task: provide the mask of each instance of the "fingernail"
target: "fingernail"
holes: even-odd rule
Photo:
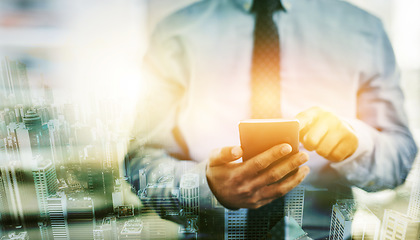
[[[236,146],[232,148],[231,153],[234,158],[238,158],[242,156],[242,151],[241,147],[237,146]]]
[[[285,155],[291,152],[292,151],[292,147],[288,144],[287,144],[283,146],[282,145],[281,152],[284,156]]]
[[[299,158],[299,160],[303,163],[307,162],[308,161],[308,157],[307,154],[302,154]]]

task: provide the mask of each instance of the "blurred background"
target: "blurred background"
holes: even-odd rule
[[[0,0],[0,75],[1,79],[0,118],[0,158],[1,170],[0,199],[2,224],[0,235],[8,239],[19,236],[23,239],[54,239],[62,236],[74,239],[124,239],[128,236],[143,237],[148,227],[146,220],[135,217],[141,207],[138,193],[132,193],[123,164],[133,122],[134,111],[138,95],[146,88],[142,85],[140,68],[143,55],[148,44],[148,36],[159,20],[195,0],[121,0],[117,1],[107,0]],[[420,13],[420,0],[347,0],[382,19],[393,45],[401,72],[401,80],[406,99],[405,106],[416,141],[420,143]],[[394,213],[403,219],[408,213],[412,201],[419,201],[418,181],[420,177],[418,160],[406,183],[399,188],[371,194],[355,189],[358,199],[370,208],[378,220],[385,221],[387,216]],[[194,233],[194,223],[187,229],[180,230],[175,224],[164,222],[161,229],[174,229],[174,234],[158,232],[159,238],[176,238],[182,231]],[[56,213],[58,226],[66,226],[64,232],[58,228],[52,231],[46,217]],[[37,197],[37,204],[24,198],[27,193]],[[62,223],[65,213],[69,215],[70,223]],[[27,164],[23,166],[16,164],[17,157]],[[25,226],[25,220],[33,218],[32,224]],[[32,151],[22,151],[25,143]],[[31,179],[28,187],[21,182]],[[37,157],[35,166],[29,165]],[[79,218],[79,214],[85,214],[86,218]],[[22,172],[23,167],[31,169]]]

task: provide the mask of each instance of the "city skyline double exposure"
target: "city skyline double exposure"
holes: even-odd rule
[[[353,186],[346,194],[333,195],[325,188],[301,184],[288,193],[262,216],[252,219],[245,208],[231,209],[221,204],[215,196],[208,193],[208,179],[197,170],[195,163],[176,150],[165,156],[169,160],[161,164],[153,164],[162,156],[144,146],[153,136],[162,139],[162,145],[147,146],[162,150],[171,137],[160,136],[158,131],[149,131],[142,135],[135,131],[136,124],[143,123],[152,126],[157,120],[148,112],[139,111],[140,97],[149,94],[163,101],[169,97],[158,91],[152,91],[155,82],[146,82],[144,74],[144,54],[151,44],[150,36],[159,26],[159,22],[183,8],[198,1],[192,0],[171,1],[165,0],[124,0],[120,2],[90,1],[55,2],[50,0],[5,0],[0,3],[0,239],[39,239],[44,240],[77,239],[261,239],[306,239],[390,239],[420,240],[420,163],[418,155],[402,185],[379,191],[368,192]],[[418,9],[419,4],[393,0],[379,1],[345,0],[375,15],[381,19],[394,49],[401,76],[401,88],[405,98],[404,108],[407,112],[409,127],[418,146],[420,138],[420,63],[419,59],[420,19],[412,9]],[[196,114],[199,123],[193,126],[186,124],[183,128],[204,128],[213,121]],[[162,107],[159,102],[149,104],[151,113],[167,113],[173,110]],[[209,103],[199,113],[218,109]],[[313,232],[326,232],[328,237],[320,238]],[[185,90],[180,86],[169,85],[178,91]],[[180,46],[168,41],[167,48]],[[200,94],[193,101],[205,99]],[[201,145],[211,145],[204,138]],[[316,93],[315,89],[308,88],[308,93]],[[217,97],[229,92],[222,90]],[[217,134],[208,129],[209,136]],[[326,214],[319,209],[329,209]],[[217,53],[209,50],[218,59]],[[227,57],[222,54],[220,61]],[[161,73],[171,70],[164,68]],[[224,32],[228,36],[234,33]]]

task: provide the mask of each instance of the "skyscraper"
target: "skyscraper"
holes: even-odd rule
[[[54,195],[57,191],[58,185],[55,167],[54,166],[51,161],[46,160],[41,157],[43,156],[39,156],[35,161],[37,166],[32,170],[35,186],[38,203],[41,218],[44,219],[47,217],[48,211],[48,205],[47,200],[48,196]]]
[[[247,239],[246,233],[247,225],[247,209],[231,210],[225,209],[225,235],[224,239],[227,240],[236,240]]]
[[[30,138],[28,129],[26,129],[23,123],[21,123],[16,126],[18,127],[14,129],[14,131],[16,135],[19,153],[20,160],[23,166],[27,166],[30,170],[33,166],[33,154],[31,146]]]
[[[50,142],[51,146],[52,157],[52,161],[58,170],[60,167],[65,165],[65,148],[64,143],[61,139],[65,137],[62,130],[63,126],[61,121],[57,119],[53,119],[48,122],[48,126]]]
[[[68,198],[67,205],[67,220],[69,228],[69,235],[71,239],[85,240],[83,239],[89,240],[93,239],[93,231],[95,227],[95,213],[93,201],[90,197],[76,196],[72,196]]]
[[[146,239],[171,239],[171,233],[168,228],[168,222],[161,219],[171,219],[179,217],[179,190],[173,188],[173,182],[166,182],[164,183],[148,184],[146,190],[142,192],[140,197],[142,202],[144,205],[141,210],[145,226],[145,229],[143,237]],[[154,192],[170,192],[170,196],[157,196],[150,194]],[[160,217],[156,216],[157,213]],[[155,189],[158,188],[159,190]]]
[[[420,231],[420,222],[418,219],[414,219],[402,213],[390,209],[386,209],[383,219],[381,235],[381,239],[386,240],[395,240],[393,239],[402,240],[411,240],[411,239],[415,240],[419,239]]]
[[[329,240],[342,240],[351,238],[351,228],[355,206],[354,201],[350,199],[348,200],[342,200],[338,201],[334,206],[333,204],[331,219],[330,232],[329,236]]]
[[[6,165],[0,167],[0,174],[1,182],[0,189],[1,199],[3,203],[1,209],[2,207],[2,212],[1,212],[3,224],[9,225],[20,226],[25,224],[24,212],[23,203],[23,195],[21,187],[24,180],[23,174],[20,169],[20,165],[18,161],[13,161]]]
[[[69,232],[67,220],[67,197],[62,193],[58,193],[55,195],[47,198],[48,209],[48,213],[49,221],[51,228],[50,227],[51,234],[55,240],[61,239],[65,240],[69,240]]]
[[[302,226],[303,214],[304,207],[305,187],[301,186],[298,186],[289,192],[285,197],[285,205],[284,210],[286,215],[293,218],[299,225],[300,226]]]
[[[183,215],[188,217],[192,217],[193,216],[198,217],[199,211],[199,176],[198,174],[190,173],[185,173],[187,174],[183,174],[181,178],[179,191],[180,195],[180,199],[181,207],[183,211]]]
[[[28,110],[23,119],[25,127],[28,131],[30,142],[31,147],[33,155],[41,155],[45,159],[52,159],[50,144],[49,133],[47,124],[42,124],[41,117],[33,110]]]

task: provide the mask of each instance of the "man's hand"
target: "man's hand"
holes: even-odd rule
[[[277,161],[291,152],[293,148],[288,144],[280,144],[244,162],[233,162],[242,157],[242,150],[239,146],[222,148],[213,151],[210,157],[206,172],[208,182],[213,193],[221,204],[228,208],[249,208],[256,209],[284,195],[302,182],[305,177],[309,172],[309,167],[306,166],[298,167],[309,159],[307,153],[297,153],[281,160]],[[278,181],[295,169],[299,169],[296,173],[279,182]]]
[[[315,150],[318,154],[327,159],[334,162],[339,162],[351,156],[356,150],[358,146],[358,140],[352,128],[344,121],[332,113],[324,110],[318,107],[314,107],[298,114],[296,117],[300,122],[300,141],[307,150],[311,151]]]

